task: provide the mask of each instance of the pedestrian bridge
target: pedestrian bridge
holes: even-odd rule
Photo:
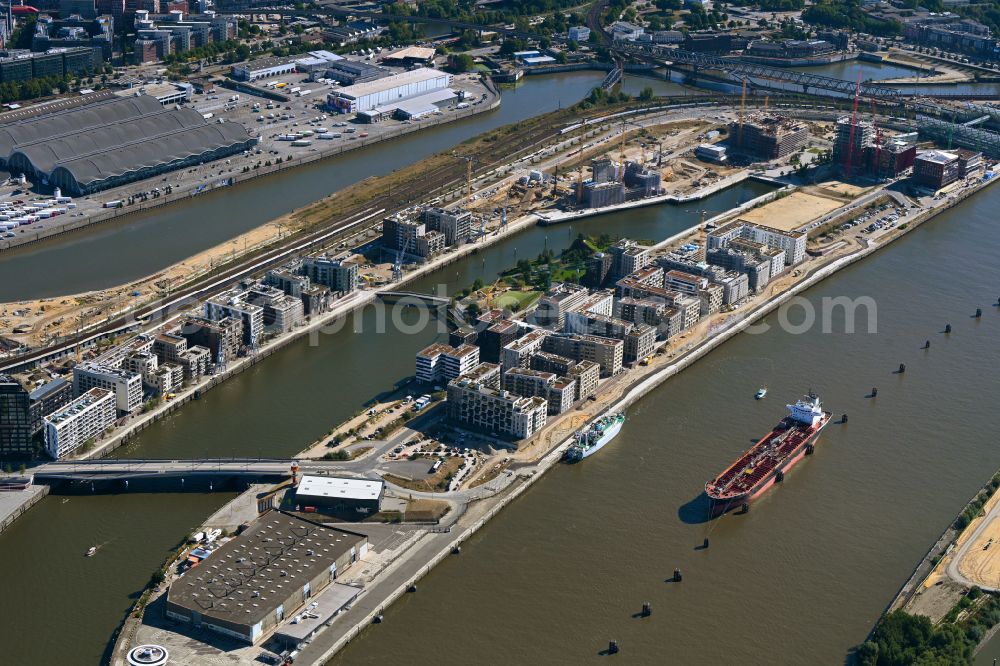
[[[415,305],[422,303],[438,306],[447,305],[450,303],[450,298],[444,297],[405,291],[385,291],[378,294],[379,298],[387,303],[398,302]]]
[[[35,480],[42,483],[64,481],[75,482],[129,480],[150,480],[175,478],[196,480],[206,478],[236,478],[249,481],[255,479],[278,479],[292,476],[293,463],[299,465],[299,474],[324,474],[341,469],[335,461],[309,461],[299,462],[288,459],[254,458],[218,458],[217,459],[187,460],[102,459],[83,461],[59,461],[44,464],[31,470]]]

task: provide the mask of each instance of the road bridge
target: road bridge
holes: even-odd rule
[[[799,85],[804,93],[813,90],[822,90],[853,96],[858,88],[858,84],[851,81],[723,58],[711,55],[652,45],[647,45],[624,41],[616,41],[613,48],[621,53],[636,57],[671,63],[687,65],[698,68],[726,71],[744,78],[759,78]],[[886,100],[898,100],[904,97],[903,91],[895,88],[871,83],[860,83],[860,93],[862,97]]]
[[[102,459],[81,461],[58,461],[44,464],[30,470],[36,481],[48,483],[54,482],[121,481],[131,480],[220,478],[259,479],[278,479],[291,477],[294,461],[290,459],[266,458],[218,458],[216,459],[189,460]],[[299,464],[299,474],[325,474],[342,471],[342,465],[332,461],[303,461]]]

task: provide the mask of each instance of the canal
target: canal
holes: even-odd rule
[[[87,234],[72,234],[0,255],[0,302],[47,297],[112,287],[153,273],[370,176],[384,175],[492,129],[576,103],[605,78],[603,72],[584,71],[526,78],[516,87],[504,89],[499,109],[384,142],[359,150],[213,192],[103,225]],[[683,94],[689,91],[668,82],[642,77],[627,77],[624,90],[635,95],[648,85],[660,94]]]

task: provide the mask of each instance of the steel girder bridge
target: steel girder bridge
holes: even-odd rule
[[[906,97],[899,89],[862,82],[859,87],[856,82],[757,64],[731,60],[712,55],[650,45],[646,45],[627,42],[617,42],[613,48],[618,51],[636,57],[686,65],[702,69],[722,70],[736,75],[741,78],[773,80],[800,86],[804,94],[811,90],[821,90],[834,92],[847,96],[852,96],[858,91],[861,97],[883,100],[899,101]]]

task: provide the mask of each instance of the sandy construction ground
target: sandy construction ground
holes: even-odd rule
[[[985,587],[994,588],[1000,587],[1000,543],[1000,519],[994,517],[989,519],[987,525],[976,541],[972,543],[968,552],[958,563],[959,571],[970,580]]]
[[[33,346],[40,346],[55,338],[75,333],[79,327],[84,328],[90,324],[149,302],[168,293],[193,278],[211,271],[216,266],[274,241],[297,228],[289,221],[268,223],[145,278],[111,289],[67,296],[10,303],[0,305],[0,335]]]
[[[794,192],[788,196],[747,212],[739,217],[749,221],[784,231],[792,231],[827,213],[841,207],[845,202],[822,196],[800,192]]]

